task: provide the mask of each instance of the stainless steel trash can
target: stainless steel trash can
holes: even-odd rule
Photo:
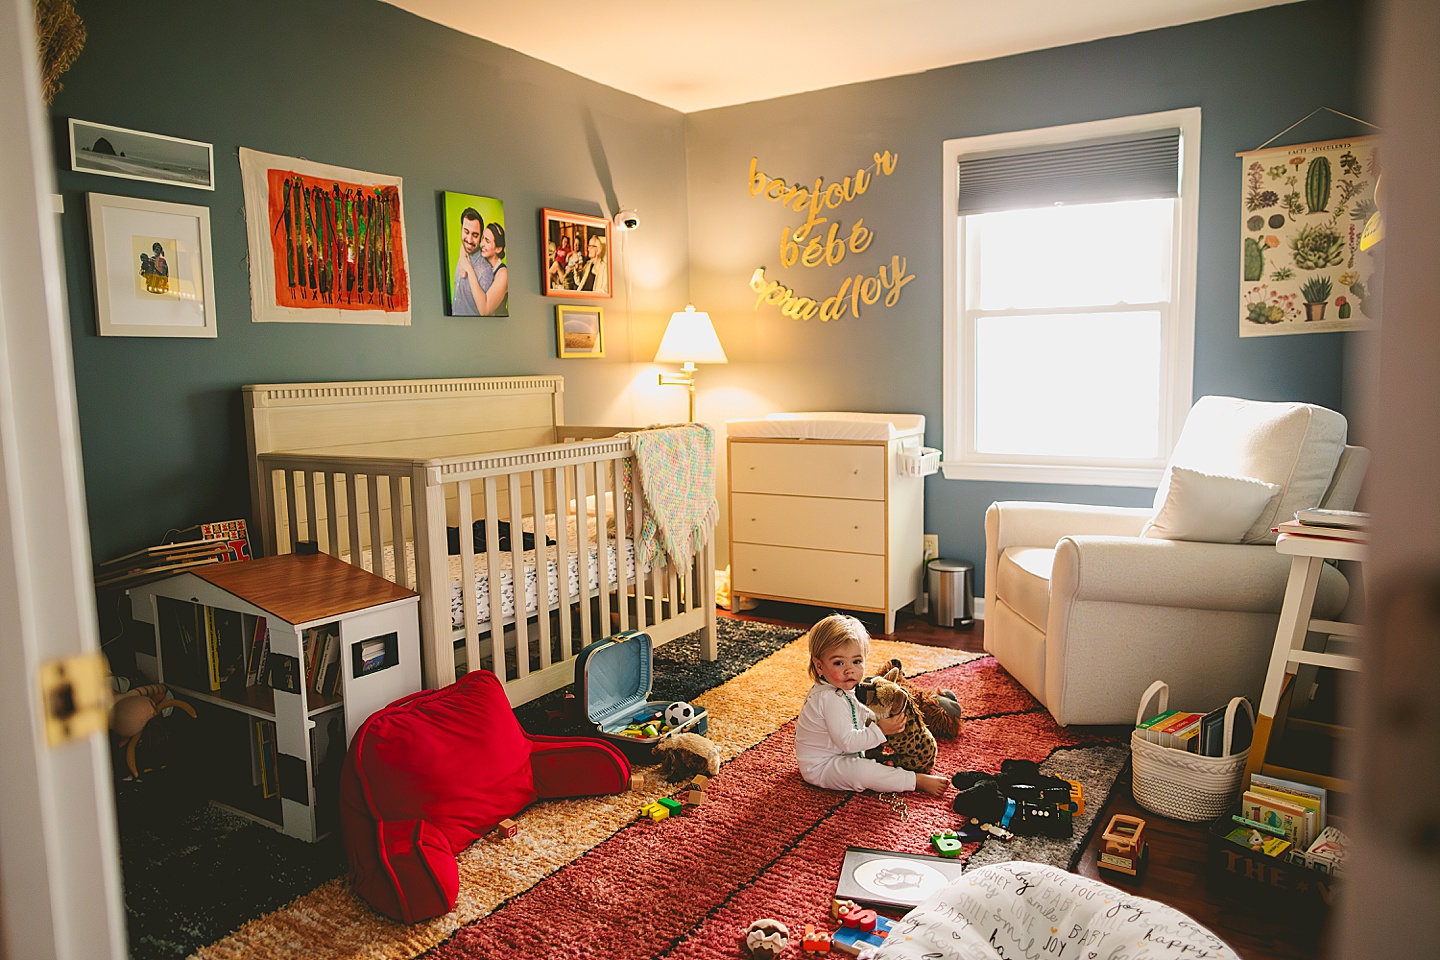
[[[932,623],[938,626],[969,626],[973,624],[974,612],[973,584],[974,566],[968,562],[950,559],[938,558],[929,561],[926,568],[929,611]]]

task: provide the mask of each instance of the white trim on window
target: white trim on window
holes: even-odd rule
[[[945,141],[943,145],[943,183],[942,224],[944,280],[943,317],[943,395],[944,477],[954,479],[1144,487],[1156,487],[1192,402],[1196,279],[1198,256],[1198,185],[1201,110],[1196,107],[1143,115]],[[1169,127],[1180,129],[1180,196],[1173,265],[1173,310],[1168,310],[1164,339],[1165,389],[1161,409],[1162,455],[1153,462],[1112,464],[1058,458],[980,457],[974,454],[968,412],[972,405],[963,392],[972,389],[973,346],[962,334],[961,287],[964,277],[964,219],[958,216],[958,164],[961,156],[974,153],[1013,150],[1120,136]]]

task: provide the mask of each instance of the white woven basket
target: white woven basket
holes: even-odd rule
[[[1225,715],[1222,757],[1203,756],[1181,749],[1167,747],[1145,740],[1138,729],[1131,734],[1133,786],[1135,801],[1147,810],[1174,819],[1195,822],[1210,821],[1226,813],[1240,788],[1250,748],[1230,754],[1236,712],[1242,707],[1250,716],[1253,728],[1253,710],[1247,698],[1234,697],[1227,706]],[[1156,680],[1142,697],[1137,715],[1137,725],[1147,718],[1168,708],[1168,684]],[[1148,704],[1157,691],[1160,697],[1159,710],[1149,713]]]

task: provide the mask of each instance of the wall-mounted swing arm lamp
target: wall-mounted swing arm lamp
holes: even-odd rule
[[[654,359],[656,363],[682,363],[681,374],[660,374],[659,385],[678,385],[687,387],[689,394],[689,422],[695,422],[695,379],[696,365],[700,363],[722,364],[728,361],[708,314],[702,311],[696,311],[693,305],[687,305],[684,311],[675,312],[671,317]]]

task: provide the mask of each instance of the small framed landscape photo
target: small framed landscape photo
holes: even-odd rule
[[[73,119],[69,120],[71,167],[73,171],[210,190],[214,189],[213,146],[208,143],[166,136]]]
[[[612,295],[612,270],[610,240],[610,221],[604,218],[547,209],[542,209],[541,249],[542,289],[546,296],[597,299],[609,299]]]
[[[598,306],[566,305],[556,305],[557,353],[560,358],[599,358],[604,356],[604,343],[602,309]]]
[[[100,336],[127,336],[212,338],[217,337],[209,213],[206,207],[92,193],[87,194],[97,315],[97,331]]]

